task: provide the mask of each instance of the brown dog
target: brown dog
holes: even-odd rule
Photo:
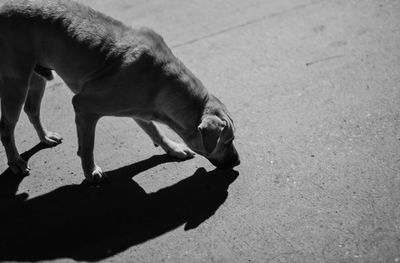
[[[0,126],[1,140],[5,148],[10,168],[15,173],[28,173],[29,168],[25,161],[21,159],[14,142],[14,129],[23,105],[25,111],[36,130],[41,141],[49,145],[57,145],[62,139],[58,134],[48,131],[40,121],[39,112],[46,81],[52,79],[52,70],[55,70],[75,94],[72,101],[76,114],[76,121],[78,137],[78,154],[81,158],[85,177],[90,181],[104,179],[105,173],[95,164],[93,153],[96,122],[103,116],[128,116],[133,118],[152,139],[155,144],[161,146],[168,154],[182,159],[192,157],[195,152],[204,156],[219,168],[231,168],[239,164],[239,157],[233,144],[234,134],[233,123],[224,105],[204,88],[202,84],[172,53],[160,36],[148,28],[133,29],[90,8],[69,0],[14,0],[5,4],[0,10],[0,81],[1,115]],[[161,133],[153,121],[165,123],[175,131],[185,142],[188,146],[174,142]]]

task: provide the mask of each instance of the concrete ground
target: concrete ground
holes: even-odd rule
[[[61,133],[64,138],[64,143],[52,149],[42,149],[32,127],[23,113],[16,129],[18,147],[33,168],[30,176],[23,178],[12,176],[7,169],[4,149],[0,147],[0,261],[41,261],[54,260],[58,262],[83,261],[126,262],[400,262],[400,2],[393,0],[372,1],[322,0],[179,1],[142,0],[100,1],[89,0],[84,2],[130,25],[147,25],[162,34],[175,53],[230,110],[237,126],[237,145],[243,163],[233,172],[216,172],[206,159],[198,156],[192,160],[177,162],[164,156],[130,118],[104,118],[99,123],[96,136],[96,160],[113,178],[109,184],[99,188],[85,185],[78,158],[71,93],[59,78],[49,83],[42,107],[43,116],[50,128]]]

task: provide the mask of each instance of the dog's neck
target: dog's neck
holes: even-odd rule
[[[167,77],[166,86],[161,90],[166,91],[160,93],[157,100],[161,110],[159,113],[161,120],[171,128],[184,139],[191,135],[192,133],[197,132],[197,128],[201,121],[201,118],[204,113],[208,101],[209,95],[207,90],[197,78],[178,60],[170,65],[169,64],[165,70],[167,71]]]
[[[203,87],[204,91],[203,96],[194,95],[190,93],[191,95],[186,94],[186,98],[178,104],[171,100],[168,109],[170,110],[166,112],[163,122],[175,131],[179,136],[185,140],[196,136],[198,132],[198,127],[205,116],[215,115],[224,120],[229,119],[224,105],[213,95],[207,92],[207,90]]]
[[[164,104],[163,117],[163,122],[165,123],[184,139],[190,136],[195,132],[197,132],[197,128],[200,123],[205,110],[205,107],[208,100],[208,93],[206,92],[200,96],[198,94],[194,94],[190,92],[185,92],[177,96],[181,97],[179,99],[171,100]]]

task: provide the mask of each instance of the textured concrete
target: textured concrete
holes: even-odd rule
[[[96,147],[97,162],[115,178],[108,186],[93,188],[81,184],[83,177],[76,153],[77,148],[73,112],[71,102],[72,94],[58,78],[49,84],[43,104],[43,115],[49,127],[63,135],[64,143],[52,149],[31,148],[37,144],[37,137],[23,114],[16,130],[18,146],[21,152],[25,151],[32,169],[31,175],[24,178],[13,177],[7,170],[4,149],[0,149],[0,260],[56,260],[60,262],[79,260],[114,262],[400,262],[400,2],[395,0],[373,1],[252,0],[248,1],[219,0],[171,1],[150,0],[98,1],[91,0],[84,2],[128,24],[150,26],[163,35],[176,54],[230,109],[237,127],[237,142],[242,161],[236,173],[215,173],[211,165],[201,156],[185,162],[176,162],[161,155],[161,150],[153,147],[146,135],[129,119],[104,118],[98,125]]]

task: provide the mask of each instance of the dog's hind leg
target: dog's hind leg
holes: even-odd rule
[[[52,146],[58,145],[62,142],[62,138],[56,133],[47,130],[42,123],[40,117],[40,107],[41,103],[44,93],[46,82],[44,78],[35,73],[33,73],[30,81],[30,85],[26,101],[25,102],[24,109],[30,121],[33,125],[38,135],[40,140],[47,145]]]
[[[17,122],[19,118],[22,107],[26,98],[29,82],[30,74],[28,73],[17,77],[17,76],[10,77],[2,75],[0,79],[1,112],[0,127],[1,141],[4,146],[11,171],[15,174],[19,174],[20,173],[25,174],[29,173],[30,168],[24,160],[20,156],[15,143],[14,131]]]
[[[191,158],[196,154],[185,145],[180,143],[176,143],[163,134],[160,130],[155,124],[154,122],[150,121],[146,121],[138,119],[134,119],[141,128],[149,135],[153,142],[157,146],[161,146],[166,153],[171,156],[176,157],[180,159],[186,159]]]

